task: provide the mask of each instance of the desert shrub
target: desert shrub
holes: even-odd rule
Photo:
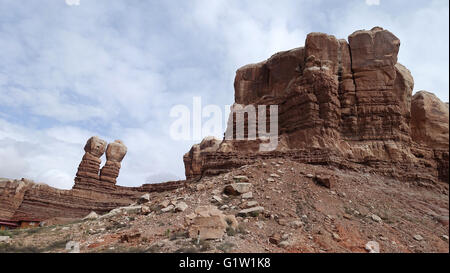
[[[50,252],[59,249],[65,249],[66,245],[70,240],[68,239],[64,239],[60,240],[53,242],[44,248],[43,248],[41,252]]]
[[[178,231],[176,232],[172,232],[171,236],[170,234],[170,239],[171,241],[175,240],[179,238],[189,238],[189,233],[185,231]]]
[[[0,230],[0,236],[7,236],[12,237],[12,232],[8,230]]]
[[[0,244],[0,253],[38,253],[42,252],[41,249],[38,248],[33,246],[22,246],[6,244]]]
[[[193,247],[183,247],[175,251],[175,253],[197,253],[199,252],[197,248]]]
[[[226,232],[228,236],[232,236],[236,235],[237,231],[233,228],[229,226],[226,228]]]
[[[217,249],[218,249],[224,252],[225,253],[229,253],[235,245],[234,244],[229,242],[226,242],[222,244],[217,247]]]

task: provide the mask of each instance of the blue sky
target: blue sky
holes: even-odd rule
[[[83,154],[83,146],[88,137],[96,134],[109,142],[121,138],[128,147],[119,179],[119,185],[136,186],[146,183],[184,177],[183,155],[195,141],[176,141],[169,138],[170,108],[179,103],[192,107],[192,96],[201,96],[203,105],[212,104],[223,106],[232,104],[234,99],[233,83],[236,70],[243,65],[264,60],[276,52],[302,46],[308,32],[325,32],[343,39],[356,30],[380,26],[393,32],[401,41],[399,61],[410,69],[415,79],[415,91],[426,90],[433,92],[443,101],[448,101],[449,75],[449,12],[448,1],[394,1],[390,0],[312,1],[287,0],[283,1],[228,1],[220,0],[174,1],[80,0],[78,5],[67,5],[65,0],[0,0],[0,177],[17,178],[26,177],[61,188],[71,188],[76,169]]]

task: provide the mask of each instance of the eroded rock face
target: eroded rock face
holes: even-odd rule
[[[411,106],[411,134],[412,138],[415,142],[432,149],[432,152],[424,152],[419,155],[431,157],[436,161],[439,178],[444,181],[449,181],[449,109],[448,104],[443,102],[432,93],[425,91],[419,91],[413,96]]]
[[[413,140],[418,143],[423,144],[431,148],[448,149],[449,145],[449,105],[443,102],[432,93],[425,91],[419,91],[412,97],[411,112],[411,135]]]
[[[258,151],[260,140],[225,140],[213,146],[219,148],[206,150],[194,145],[190,152],[184,156],[187,178],[215,174],[251,163],[258,159],[282,157],[306,163],[319,164],[328,164],[343,168],[356,168],[360,165],[368,166],[385,175],[397,177],[402,180],[413,181],[421,180],[436,181],[438,177],[445,177],[445,168],[442,163],[448,156],[448,145],[445,151],[433,152],[434,147],[424,140],[419,143],[415,142],[418,137],[411,138],[411,99],[414,86],[414,80],[409,70],[396,61],[401,41],[392,33],[379,27],[368,30],[356,31],[348,37],[348,42],[323,33],[311,33],[306,38],[305,46],[288,51],[277,53],[264,62],[248,65],[237,70],[235,81],[235,100],[226,131],[236,130],[236,120],[232,111],[238,106],[278,105],[278,145],[275,151],[262,153]],[[437,139],[448,137],[448,131]],[[244,128],[246,137],[251,127]],[[244,124],[250,124],[247,117]],[[265,121],[267,128],[269,119]]]
[[[106,156],[107,160],[104,166],[100,172],[100,181],[114,184],[115,185],[117,181],[116,180],[119,174],[121,166],[121,162],[126,154],[127,152],[127,148],[120,139],[115,141],[115,142],[108,144],[106,151]]]

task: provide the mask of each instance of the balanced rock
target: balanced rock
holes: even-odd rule
[[[100,180],[103,182],[111,183],[115,185],[116,183],[116,178],[118,177],[121,166],[121,162],[126,154],[127,152],[127,147],[123,143],[123,142],[119,140],[115,140],[115,142],[108,144],[106,151],[106,156],[107,160],[104,166],[100,172]]]
[[[96,136],[92,136],[87,142],[84,148],[85,153],[80,164],[79,165],[78,170],[76,174],[75,183],[79,182],[84,183],[88,183],[91,181],[97,182],[99,178],[99,173],[101,161],[100,157],[104,154],[106,147],[106,141],[102,140]]]

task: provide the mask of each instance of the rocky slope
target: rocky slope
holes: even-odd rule
[[[14,230],[9,233],[8,243],[0,245],[0,252],[164,252],[363,252],[448,252],[448,184],[442,183],[435,185],[400,183],[395,179],[375,174],[370,167],[354,171],[344,170],[329,166],[315,166],[278,158],[270,160],[259,160],[252,164],[216,176],[204,177],[197,182],[191,182],[185,187],[169,192],[151,193],[130,206],[114,210],[102,216],[90,215],[89,219],[77,221],[63,225],[54,225],[28,230]],[[74,250],[69,246],[78,246]]]

